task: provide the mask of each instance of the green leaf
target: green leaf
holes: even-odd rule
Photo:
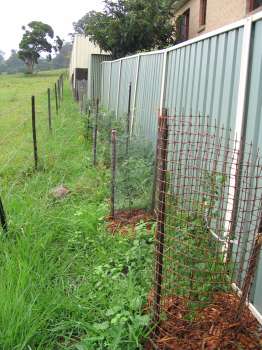
[[[108,321],[104,321],[106,322],[98,323],[93,324],[93,328],[98,331],[100,331],[105,330],[109,328],[109,323]]]
[[[135,318],[135,322],[136,322],[141,326],[147,326],[149,324],[150,320],[150,319],[149,315],[137,315]]]

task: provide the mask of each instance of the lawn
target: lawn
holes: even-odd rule
[[[9,76],[0,76],[0,128],[1,132],[0,147],[0,192],[8,219],[9,230],[6,237],[0,230],[0,350],[40,349],[45,350],[70,349],[77,350],[107,349],[112,350],[140,349],[149,319],[143,310],[150,287],[151,267],[152,238],[143,222],[137,226],[135,238],[131,235],[110,234],[106,228],[105,217],[109,212],[109,192],[110,174],[103,162],[99,162],[95,169],[92,165],[91,147],[85,136],[85,117],[80,115],[78,107],[71,97],[71,92],[66,81],[64,100],[58,115],[54,114],[54,100],[52,100],[53,114],[53,131],[51,135],[48,130],[46,89],[52,87],[61,72],[55,71],[30,77],[21,75]],[[37,115],[37,130],[40,164],[39,172],[33,171],[30,111],[30,97],[33,93],[36,97]],[[54,199],[51,193],[52,189],[62,184],[71,191],[64,199]]]

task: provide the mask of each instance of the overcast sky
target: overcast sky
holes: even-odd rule
[[[9,56],[11,49],[17,49],[23,33],[21,27],[34,20],[41,21],[51,25],[54,30],[55,34],[64,39],[68,39],[67,34],[72,31],[72,22],[76,21],[82,17],[87,12],[91,10],[100,10],[103,8],[103,4],[102,0],[22,0],[6,0],[1,4],[0,19],[0,49],[6,53],[5,57]]]

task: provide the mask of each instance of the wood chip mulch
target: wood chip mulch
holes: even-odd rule
[[[155,347],[148,341],[145,346],[145,350],[151,350],[155,349],[162,350],[254,350],[262,350],[262,328],[246,306],[240,321],[235,321],[235,317],[239,299],[235,294],[223,293],[216,293],[212,303],[204,309],[200,310],[194,320],[190,321],[185,318],[186,312],[186,303],[185,299],[178,297],[168,297],[164,307],[169,316],[167,320],[161,322],[159,329],[160,329],[158,337],[154,341]]]
[[[114,234],[119,233],[124,235],[129,233],[132,232],[134,233],[136,225],[142,221],[146,223],[147,225],[147,229],[150,230],[154,219],[151,213],[142,209],[134,209],[132,210],[126,210],[116,211],[114,219],[112,216],[108,216],[106,219],[108,223],[107,226],[108,231]]]

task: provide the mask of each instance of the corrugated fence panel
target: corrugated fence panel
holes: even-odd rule
[[[252,143],[255,149],[259,147],[261,153],[262,150],[262,47],[261,43],[262,33],[262,19],[254,23],[252,37],[253,35],[253,42],[251,55],[249,85],[249,91],[247,99],[247,109],[246,138],[247,142]],[[257,270],[256,282],[253,289],[253,302],[256,308],[262,312],[262,255],[260,255],[260,261],[258,271]]]
[[[102,65],[102,81],[101,86],[102,84],[101,91],[101,102],[104,107],[107,107],[108,105],[109,92],[110,84],[110,76],[111,66],[111,62],[103,62]]]
[[[165,60],[166,56],[165,84],[163,98],[163,107],[167,108],[169,114],[206,115],[216,119],[220,125],[224,125],[226,129],[231,128],[235,130],[239,130],[236,120],[237,107],[239,92],[243,92],[243,86],[239,89],[240,82],[241,60],[244,42],[243,43],[244,27],[249,21],[244,21],[223,31],[217,32],[209,36],[205,36],[199,40],[194,40],[184,45],[179,45],[166,51],[156,52],[128,57],[112,63],[112,72],[110,63],[103,63],[102,90],[102,103],[108,107],[108,97],[110,97],[110,110],[118,111],[118,116],[125,116],[128,108],[128,89],[130,82],[132,87],[132,97],[131,101],[134,133],[150,138],[154,142],[156,141],[157,123],[157,114],[160,107],[161,91]],[[251,41],[251,56],[249,68],[249,75],[247,89],[247,101],[244,127],[246,132],[246,140],[262,150],[262,47],[261,43],[262,31],[262,23],[261,16],[253,22]],[[252,293],[253,303],[257,310],[262,314],[262,255]],[[110,96],[108,92],[110,87]]]
[[[157,124],[157,117],[159,109],[160,99],[161,85],[163,66],[163,60],[164,54],[160,53],[162,54],[146,55],[140,57],[138,81],[137,84],[137,92],[136,105],[134,113],[134,132],[148,138],[151,138],[153,142],[156,140]]]
[[[123,117],[127,114],[128,108],[129,85],[131,82],[131,87],[132,91],[131,96],[131,107],[133,103],[134,90],[136,74],[138,58],[136,55],[135,57],[131,57],[124,60],[122,60],[121,75],[119,92],[118,109],[118,115],[119,117]]]
[[[171,114],[176,113],[181,113],[197,115],[209,115],[217,119],[218,122],[226,126],[234,128],[235,123],[235,119],[237,99],[241,52],[241,47],[243,32],[243,27],[215,36],[169,52],[168,57],[167,79],[165,97],[165,106]]]
[[[112,62],[111,74],[110,87],[109,107],[109,110],[112,111],[116,111],[117,105],[118,84],[119,80],[119,68],[121,64],[121,61],[114,61],[116,62]]]
[[[102,73],[102,62],[105,61],[112,59],[110,55],[102,55],[92,54],[91,57],[91,70],[90,68],[91,73],[88,80],[88,98],[90,99],[97,98],[101,99],[101,93]]]

